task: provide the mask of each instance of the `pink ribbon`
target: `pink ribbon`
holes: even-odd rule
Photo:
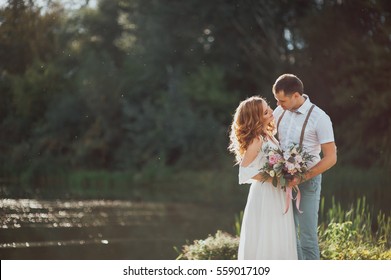
[[[296,200],[296,207],[299,213],[303,213],[304,212],[299,209],[300,205],[301,195],[300,190],[297,185],[293,187],[288,187],[286,189],[286,206],[284,214],[286,214],[289,208],[290,202],[289,200]],[[293,196],[292,192],[293,188],[297,191],[297,193],[296,198],[293,198]]]

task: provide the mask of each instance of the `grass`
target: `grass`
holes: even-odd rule
[[[30,196],[37,195],[43,197],[67,197],[75,199],[100,198],[108,198],[153,201],[177,201],[199,203],[225,204],[229,203],[240,210],[244,206],[248,192],[248,185],[239,186],[237,177],[238,167],[233,165],[232,158],[217,162],[213,168],[197,169],[182,167],[170,167],[154,165],[148,166],[141,170],[118,171],[98,170],[76,170],[67,172],[63,171],[55,173],[42,170],[36,176],[36,173],[26,172],[20,176],[20,183],[7,190],[10,196],[14,193],[26,193]],[[332,208],[332,196],[343,206],[347,207],[360,197],[365,196],[368,204],[376,211],[381,210],[390,212],[389,202],[391,198],[391,178],[385,170],[372,168],[364,170],[350,166],[337,166],[323,174],[322,195],[327,198],[324,207]]]
[[[214,169],[190,169],[167,167],[149,167],[142,170],[119,171],[97,170],[77,170],[54,175],[40,173],[39,176],[33,176],[28,172],[21,176],[20,186],[9,188],[7,195],[11,197],[15,194],[24,193],[29,197],[53,198],[64,197],[75,199],[123,199],[139,201],[180,202],[203,203],[217,205],[232,205],[240,209],[245,202],[249,186],[237,186],[237,168],[232,163],[227,161],[223,164],[217,164]]]
[[[352,166],[339,166],[337,165],[325,173],[322,178],[322,195],[327,198],[325,207],[332,208],[332,197],[334,197],[336,201],[340,202],[342,206],[347,207],[351,205],[356,199],[365,196],[367,201],[375,211],[381,210],[390,212],[389,200],[391,199],[391,178],[388,170],[371,167],[366,169],[359,168]]]
[[[140,171],[128,171],[116,172],[104,170],[93,171],[81,170],[56,173],[54,176],[41,170],[38,177],[29,171],[22,175],[19,183],[5,191],[4,186],[1,190],[3,197],[12,197],[14,193],[24,194],[29,197],[39,196],[49,198],[65,197],[75,199],[101,198],[110,199],[124,199],[138,201],[183,202],[206,204],[225,207],[229,206],[238,211],[244,208],[249,186],[239,186],[237,180],[237,166],[233,166],[231,159],[216,163],[213,168],[197,169],[182,167],[149,166]],[[361,169],[350,166],[337,166],[323,174],[322,193],[323,197],[320,208],[319,239],[323,258],[330,259],[347,258],[351,259],[368,258],[372,257],[389,259],[391,228],[389,200],[391,200],[391,178],[385,170],[373,168]],[[237,234],[240,230],[240,215],[234,225],[234,230]],[[348,245],[356,251],[352,251],[344,245]]]
[[[323,219],[320,223],[318,230],[319,242],[321,253],[321,259],[332,260],[391,260],[391,217],[380,211],[376,214],[372,212],[364,197],[358,199],[350,208],[344,209],[333,199],[331,208],[324,209],[325,199],[322,198],[320,218]],[[204,240],[196,240],[191,244],[184,245],[178,257],[180,259],[236,259],[239,241],[240,227],[243,214],[241,211],[240,214],[235,216],[234,228],[235,236],[218,231],[215,236],[210,235]]]
[[[320,218],[321,222],[319,228],[320,233],[324,232],[329,224],[334,223],[340,224],[348,222],[350,223],[349,229],[350,228],[357,233],[357,237],[363,240],[378,243],[384,243],[389,248],[391,248],[391,216],[385,213],[381,210],[375,214],[373,207],[369,207],[367,201],[365,196],[357,199],[355,203],[351,205],[349,209],[343,209],[340,203],[335,201],[334,196],[332,199],[332,206],[327,210],[324,209],[325,200],[323,196],[320,207]]]
[[[322,198],[320,210],[320,217],[321,221],[318,232],[322,258],[327,259],[391,259],[391,216],[381,211],[375,213],[372,207],[369,206],[365,197],[359,198],[348,209],[344,209],[341,205],[332,198],[332,207],[326,210],[324,207],[324,198]]]

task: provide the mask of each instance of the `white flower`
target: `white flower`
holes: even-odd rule
[[[296,154],[295,160],[298,164],[299,163],[303,162],[302,156],[298,154],[297,156]]]
[[[270,176],[273,177],[275,176],[275,174],[274,170],[271,170],[269,173]]]
[[[291,171],[295,169],[295,165],[293,163],[287,162],[286,161],[285,165],[288,170]]]

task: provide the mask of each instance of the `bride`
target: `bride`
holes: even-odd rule
[[[297,259],[295,228],[292,209],[292,205],[290,205],[288,212],[284,215],[285,203],[285,193],[281,188],[272,186],[271,180],[264,181],[260,170],[267,158],[263,151],[269,146],[277,148],[279,144],[274,135],[275,130],[273,112],[264,99],[255,95],[241,102],[236,110],[231,128],[229,150],[236,155],[236,160],[239,165],[239,184],[251,183],[250,189],[245,209],[241,228],[238,259],[275,259],[279,260],[288,259]]]

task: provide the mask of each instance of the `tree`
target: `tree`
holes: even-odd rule
[[[61,8],[56,5],[51,5],[47,13],[42,14],[41,8],[34,5],[33,1],[19,0],[9,0],[8,5],[3,8],[0,12],[1,23],[0,28],[0,69],[11,74],[19,74],[24,73],[28,66],[32,64],[34,60],[49,61],[56,53],[57,49],[55,33],[59,24],[61,19],[60,14]]]
[[[342,158],[358,165],[365,166],[376,164],[383,166],[390,166],[391,149],[389,145],[391,126],[388,106],[391,102],[391,95],[387,76],[391,69],[390,63],[391,53],[389,46],[389,37],[391,33],[391,11],[389,1],[330,1],[317,6],[313,13],[305,17],[298,23],[296,36],[301,39],[304,44],[292,52],[296,59],[294,66],[304,78],[304,83],[309,93],[316,100],[330,113],[335,126],[337,143],[342,154]]]

